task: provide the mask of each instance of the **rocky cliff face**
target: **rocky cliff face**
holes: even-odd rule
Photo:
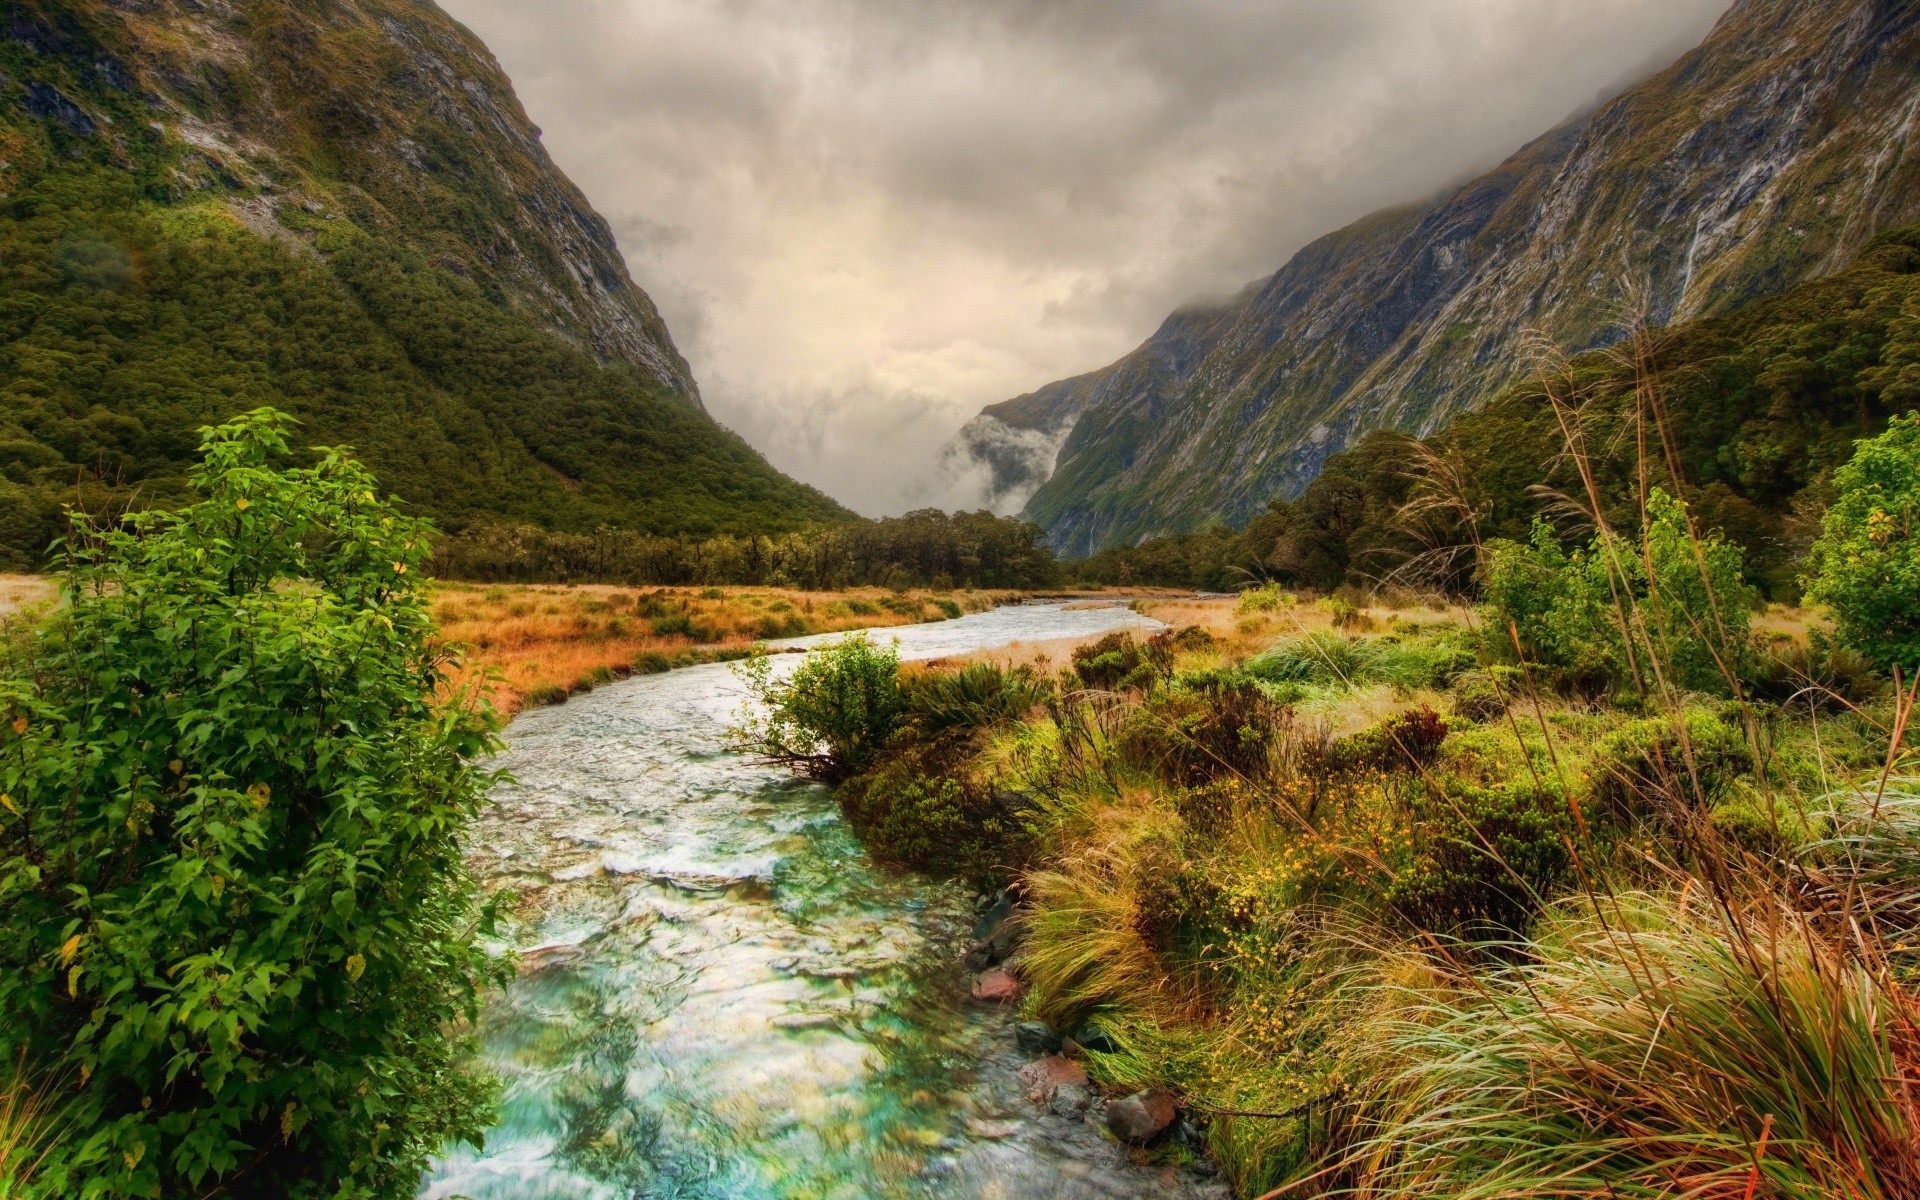
[[[183,190],[213,182],[247,194],[234,213],[259,234],[294,238],[279,214],[289,206],[327,217],[346,217],[373,233],[423,251],[434,264],[479,282],[490,297],[607,362],[626,362],[698,407],[698,388],[650,298],[632,282],[606,223],[551,160],[504,74],[484,44],[428,0],[112,0],[108,3],[14,5],[10,33],[49,56],[68,56],[79,45],[114,45],[119,52],[95,60],[96,73],[149,103],[159,126],[195,149],[176,180]],[[90,120],[83,107],[45,86],[44,107],[71,106],[80,120]]]
[[[1177,313],[1141,348],[1114,365],[988,409],[978,423],[1063,437],[1055,467],[1025,507],[1072,554],[1254,514],[1275,496],[1297,495],[1330,455],[1377,427],[1423,433],[1488,396],[1526,368],[1529,331],[1541,330],[1572,350],[1613,341],[1635,306],[1657,323],[1714,314],[1840,268],[1880,229],[1920,221],[1920,0],[1739,0],[1700,49],[1578,123],[1546,134],[1488,175],[1423,205],[1374,215],[1305,249],[1285,267],[1218,310]],[[990,448],[984,456],[1005,484],[1014,465],[995,462]]]

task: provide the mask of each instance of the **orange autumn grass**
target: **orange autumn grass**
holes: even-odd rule
[[[773,588],[632,588],[594,585],[494,586],[437,583],[431,605],[446,642],[465,647],[465,660],[451,681],[454,685],[489,676],[493,703],[506,715],[531,705],[560,702],[566,696],[624,676],[744,655],[757,642],[769,639],[940,620],[984,610],[1013,597],[1012,593],[975,591],[897,593],[875,587],[829,593]]]

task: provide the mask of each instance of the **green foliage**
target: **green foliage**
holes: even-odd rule
[[[1675,821],[1696,806],[1710,806],[1725,796],[1734,782],[1754,769],[1753,755],[1743,732],[1711,712],[1690,707],[1672,718],[1653,718],[1631,722],[1604,736],[1591,758],[1588,771],[1593,793],[1602,808],[1626,823],[1652,816]]]
[[[1334,632],[1320,632],[1278,642],[1244,664],[1244,671],[1254,678],[1273,684],[1297,684],[1329,688],[1344,688],[1383,684],[1406,688],[1444,687],[1457,673],[1474,668],[1477,660],[1469,647],[1456,635],[1404,640],[1396,637],[1362,638]]]
[[[907,710],[894,646],[878,645],[861,634],[808,654],[787,677],[776,677],[773,656],[757,655],[744,661],[738,669],[758,710],[746,713],[733,735],[736,746],[769,762],[789,766],[819,780],[838,782],[866,770],[901,726]]]
[[[1561,884],[1569,864],[1565,840],[1574,830],[1566,800],[1525,780],[1482,785],[1451,778],[1439,793],[1421,791],[1413,805],[1414,834],[1399,858],[1382,893],[1383,901],[1422,929],[1447,931],[1476,930],[1483,933],[1520,929]]]
[[[1757,596],[1743,580],[1743,552],[1714,533],[1695,542],[1685,505],[1654,488],[1649,501],[1649,519],[1639,546],[1610,533],[1596,536],[1589,546],[1567,555],[1545,521],[1536,521],[1530,546],[1498,540],[1487,546],[1483,590],[1492,646],[1509,653],[1514,632],[1528,661],[1553,668],[1564,685],[1589,694],[1628,685],[1726,693],[1753,668],[1748,632]]]
[[[956,671],[919,671],[904,677],[903,690],[907,722],[919,737],[930,738],[952,731],[982,729],[1019,719],[1055,694],[1050,684],[1027,665],[1007,670],[990,663],[969,663]]]
[[[265,410],[208,432],[190,485],[201,498],[175,515],[150,512],[72,544],[63,611],[13,651],[0,678],[0,1028],[40,1059],[63,1058],[77,1076],[74,1134],[54,1149],[36,1195],[90,1197],[204,1194],[219,1180],[230,1196],[411,1197],[424,1159],[450,1139],[477,1140],[491,1118],[487,1083],[458,1069],[448,1025],[474,1016],[482,990],[502,973],[481,950],[486,921],[458,845],[490,779],[471,762],[496,747],[485,708],[436,701],[444,666],[417,583],[430,529],[378,498],[371,474],[333,450],[308,469],[284,470],[286,417]]]
[[[527,526],[481,525],[437,544],[434,567],[437,576],[487,582],[601,582],[633,586],[722,584],[830,589],[858,585],[1038,589],[1058,585],[1060,570],[1039,526],[982,512],[949,514],[924,509],[897,518],[824,525],[777,535],[724,535],[706,538],[656,536],[630,529],[603,527],[590,534],[554,533]],[[951,618],[962,614],[956,601],[938,598],[933,604]],[[851,601],[850,610],[864,616],[880,611],[868,601]]]
[[[864,846],[880,861],[942,877],[957,877],[985,887],[1021,862],[1026,852],[1028,807],[1024,797],[1012,793],[983,790],[955,777],[937,757],[911,752],[893,756],[870,772],[845,780],[835,792],[841,809]]]
[[[1659,330],[1656,364],[1684,489],[1666,477],[1664,462],[1649,463],[1653,481],[1688,499],[1700,524],[1745,549],[1748,579],[1776,599],[1794,599],[1804,543],[1797,514],[1824,502],[1833,473],[1851,455],[1853,441],[1920,403],[1920,229],[1884,233],[1849,269],[1722,317]],[[1461,524],[1436,514],[1409,516],[1404,506],[1431,494],[1434,482],[1461,485],[1460,501],[1476,513],[1479,537],[1524,542],[1551,494],[1582,494],[1584,487],[1542,386],[1530,379],[1498,393],[1418,444],[1400,433],[1378,432],[1330,459],[1298,498],[1275,503],[1238,533],[1223,526],[1108,551],[1069,568],[1082,581],[1230,589],[1251,577],[1330,591],[1344,583],[1366,586],[1397,575],[1415,583],[1463,593],[1472,587],[1472,538]],[[1589,458],[1611,527],[1638,537],[1640,476],[1632,427],[1637,396],[1632,365],[1597,352],[1575,360],[1572,373],[1586,400]],[[1445,465],[1451,480],[1434,481],[1410,467],[1424,451]]]
[[[1920,672],[1920,496],[1920,413],[1894,419],[1885,435],[1859,443],[1853,458],[1836,472],[1833,483],[1837,495],[1824,520],[1821,535],[1810,556],[1810,597],[1831,608],[1840,642],[1869,656],[1882,667],[1900,666],[1910,672]]]
[[[1109,633],[1093,643],[1074,648],[1072,652],[1072,670],[1082,686],[1092,690],[1108,691],[1121,689],[1148,690],[1171,674],[1173,652],[1171,635],[1158,634],[1143,643],[1135,640],[1129,632]]]
[[[1206,676],[1185,676],[1133,713],[1121,729],[1114,748],[1122,761],[1150,772],[1174,787],[1198,787],[1219,779],[1258,781],[1268,774],[1273,743],[1288,721],[1288,710],[1254,680],[1224,672]]]

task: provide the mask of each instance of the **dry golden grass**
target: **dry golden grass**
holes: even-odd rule
[[[493,586],[437,583],[431,605],[446,641],[465,647],[466,659],[456,682],[492,674],[491,694],[496,707],[509,714],[527,705],[529,697],[576,691],[608,677],[708,660],[771,638],[908,624],[991,608],[1009,594],[980,591],[895,593],[875,588],[823,593],[774,588],[630,588],[595,585]]]
[[[56,588],[53,579],[43,576],[9,575],[0,574],[0,615],[50,602],[55,598]]]

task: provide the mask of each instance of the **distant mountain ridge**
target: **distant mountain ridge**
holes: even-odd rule
[[[1273,497],[1298,495],[1327,458],[1376,428],[1426,433],[1526,372],[1525,336],[1537,327],[1575,351],[1605,344],[1620,334],[1628,280],[1644,286],[1647,317],[1657,323],[1712,315],[1842,268],[1879,230],[1919,221],[1920,0],[1739,0],[1698,50],[1584,118],[1537,139],[1490,173],[1429,202],[1375,214],[1307,247],[1279,271],[1223,305],[1174,313],[1143,346],[1113,365],[984,410],[953,450],[987,462],[1002,493],[1018,493],[1044,476],[1023,514],[1047,527],[1056,547],[1073,555],[1258,513]],[[1060,445],[1052,470],[995,448],[1052,438]]]
[[[579,533],[610,525],[655,534],[765,533],[854,518],[826,495],[785,477],[703,410],[695,381],[652,301],[632,282],[608,226],[547,155],[504,75],[482,43],[428,0],[0,0],[0,569],[35,565],[70,502],[97,512],[180,500],[199,427],[266,404],[295,414],[303,444],[350,444],[402,498],[450,530],[505,520]]]

